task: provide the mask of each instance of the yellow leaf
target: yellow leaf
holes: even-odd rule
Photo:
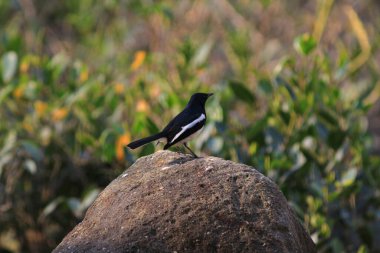
[[[344,10],[349,20],[354,33],[358,40],[359,44],[361,48],[361,53],[357,56],[350,62],[348,67],[350,72],[354,72],[355,71],[359,68],[369,59],[371,51],[371,46],[368,37],[367,33],[364,26],[359,17],[355,11],[351,6],[348,5],[344,7]]]
[[[84,82],[88,80],[89,75],[89,71],[86,69],[82,71],[81,72],[79,77],[79,81],[81,82]]]
[[[133,71],[138,69],[142,64],[144,61],[146,56],[146,52],[140,50],[135,53],[133,63],[131,64],[131,68]]]
[[[137,102],[137,105],[136,110],[139,112],[143,112],[145,113],[149,111],[149,105],[145,100],[141,99]]]
[[[17,87],[13,92],[13,96],[17,99],[21,98],[23,96],[25,88],[23,87]]]
[[[48,106],[47,103],[46,103],[42,101],[39,100],[34,103],[34,108],[36,112],[36,113],[39,117],[43,115],[45,112]]]
[[[116,83],[114,86],[114,89],[117,95],[118,93],[119,95],[124,93],[125,88],[124,84],[120,83]]]
[[[317,42],[319,42],[325,29],[326,25],[334,0],[321,0],[323,1],[319,1],[318,12],[315,22],[314,27],[313,36]]]
[[[116,157],[118,161],[123,161],[125,157],[124,150],[124,148],[131,140],[129,133],[124,133],[123,135],[119,136],[116,142]]]
[[[22,73],[26,73],[29,69],[29,63],[27,61],[23,61],[20,65],[20,72]]]
[[[31,133],[33,132],[33,127],[29,120],[26,118],[25,118],[22,123],[23,128],[28,132]]]
[[[42,127],[42,130],[41,128],[39,136],[40,138],[40,143],[45,146],[46,146],[50,144],[52,135],[52,131],[49,127],[45,126],[46,127]]]
[[[149,92],[149,93],[152,98],[156,98],[161,94],[161,90],[158,84],[156,84],[152,86]]]
[[[58,121],[62,120],[63,119],[67,116],[68,112],[69,111],[65,108],[58,108],[53,111],[52,116],[53,121],[57,122]]]

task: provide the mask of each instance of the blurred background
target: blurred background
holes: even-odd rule
[[[250,0],[167,1],[135,0],[80,0],[53,1],[39,0],[2,0],[0,4],[0,252],[50,252],[83,217],[86,210],[102,189],[136,159],[162,148],[151,145],[133,151],[123,148],[129,141],[157,132],[184,107],[192,93],[201,91],[216,93],[207,104],[208,123],[198,140],[190,144],[198,154],[216,156],[251,165],[277,183],[318,246],[318,252],[380,252],[380,106],[378,101],[380,93],[380,2],[376,0],[316,0],[312,1]]]

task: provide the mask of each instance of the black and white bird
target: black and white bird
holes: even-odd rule
[[[197,157],[195,153],[187,146],[187,141],[193,137],[195,133],[199,131],[205,125],[206,119],[205,104],[208,98],[214,94],[211,93],[197,93],[193,94],[184,110],[171,120],[165,128],[161,132],[151,136],[141,139],[132,142],[127,145],[129,148],[134,149],[151,142],[157,140],[162,139],[166,139],[166,144],[164,147],[165,150],[173,145],[178,144],[182,144],[191,152],[194,157]]]

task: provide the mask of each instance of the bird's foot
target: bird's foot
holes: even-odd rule
[[[184,143],[182,144],[186,147],[185,148],[189,150],[193,156],[193,158],[200,158],[186,145],[188,144]]]

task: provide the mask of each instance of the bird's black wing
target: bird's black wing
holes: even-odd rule
[[[188,137],[199,130],[204,126],[206,120],[206,116],[204,112],[200,111],[195,112],[194,110],[189,110],[187,108],[170,121],[168,125],[164,128],[163,132],[167,138],[167,144],[165,145],[165,149]]]

